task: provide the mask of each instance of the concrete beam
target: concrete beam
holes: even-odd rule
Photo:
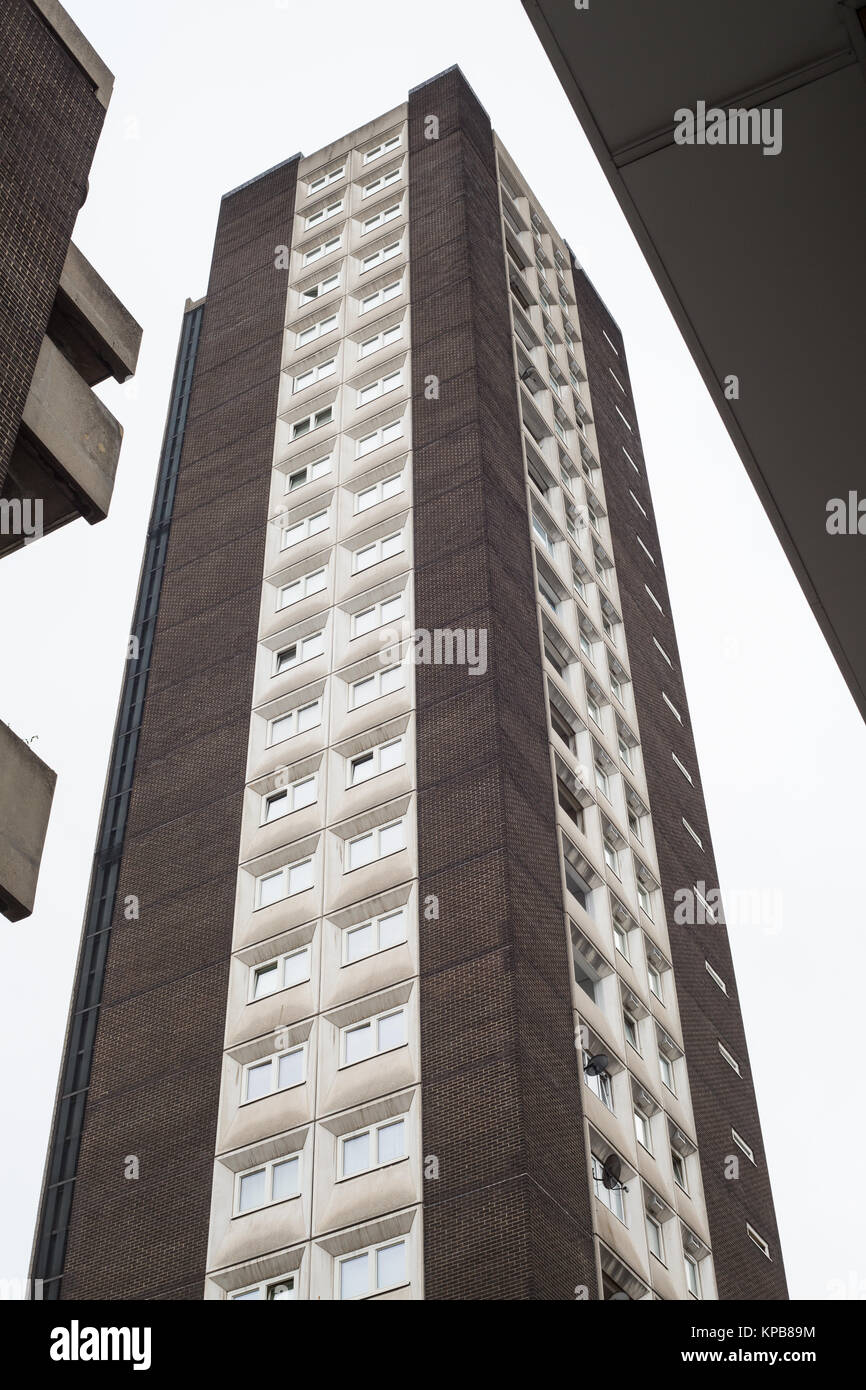
[[[33,910],[41,860],[56,780],[56,773],[43,762],[26,743],[0,721],[0,912],[12,921],[18,921],[30,915]]]

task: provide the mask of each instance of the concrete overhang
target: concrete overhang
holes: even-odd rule
[[[103,520],[108,513],[122,440],[122,427],[51,340],[44,338],[23,414],[21,427],[0,501],[3,511],[0,530],[0,557],[24,545],[29,535],[42,535],[82,515],[90,524]]]
[[[97,98],[104,107],[108,108],[113,88],[114,76],[58,0],[30,0],[33,5],[79,66],[87,75],[93,85]]]
[[[714,5],[687,0],[593,0],[583,9],[568,0],[522,0],[526,10],[591,143],[706,383],[860,710],[866,716],[866,633],[860,609],[866,578],[866,535],[828,533],[828,503],[841,498],[851,516],[866,495],[863,412],[866,214],[866,27],[861,0],[730,0]],[[696,111],[701,100],[711,108],[781,109],[782,149],[774,156],[753,145],[676,143],[677,111]],[[727,399],[724,381],[738,379],[739,399]]]
[[[33,910],[40,865],[57,775],[7,726],[0,721],[0,912],[14,922],[29,916]]]
[[[111,376],[122,383],[134,374],[143,330],[74,244],[70,244],[47,331],[48,335],[62,350],[84,380],[92,386]]]

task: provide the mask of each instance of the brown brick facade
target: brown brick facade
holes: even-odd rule
[[[667,919],[720,1300],[787,1299],[784,1271],[727,931],[723,925],[677,925],[674,894],[701,881],[715,889],[718,881],[659,542],[632,397],[621,333],[583,271],[575,270],[575,286],[616,565]],[[745,1233],[747,1221],[770,1245],[772,1260],[768,1260]],[[748,1143],[756,1155],[756,1166],[732,1143],[732,1126]],[[720,1040],[739,1062],[743,1077],[738,1077],[719,1053]],[[705,968],[707,960],[727,983],[727,997],[715,984]],[[739,1178],[725,1178],[727,1156],[738,1159]],[[675,752],[695,779],[691,787],[672,760]],[[684,816],[704,842],[702,852],[681,823]],[[662,700],[664,690],[683,718],[682,726]],[[656,560],[654,565],[635,540],[638,533]],[[653,643],[655,635],[674,665],[669,666]],[[628,492],[633,491],[649,516],[645,520]],[[660,613],[646,593],[647,584],[665,611]],[[610,374],[611,367],[627,391],[625,397]],[[629,430],[615,410],[618,405],[634,429]],[[626,448],[641,472],[637,474],[622,451]],[[618,349],[618,357],[603,336],[605,330]]]
[[[0,244],[4,250],[0,262],[0,488],[5,478],[40,349],[52,309],[77,214],[86,197],[87,179],[106,112],[89,79],[28,0],[4,0],[0,17],[0,61],[3,65],[0,92]]]
[[[61,1296],[66,1299],[200,1299],[203,1294],[212,1172],[252,685],[286,295],[286,271],[274,269],[274,248],[291,240],[297,163],[295,159],[226,197],[222,203],[183,446],[115,907],[73,1201]],[[127,922],[123,908],[128,894],[140,900],[140,919]],[[127,1155],[137,1157],[141,1173],[134,1182],[123,1175]]]
[[[489,120],[458,71],[451,70],[409,95],[414,515],[417,629],[487,628],[488,673],[470,677],[465,667],[422,665],[417,668],[422,1100],[424,1154],[438,1158],[440,1177],[426,1183],[424,1208],[425,1298],[433,1300],[573,1300],[578,1284],[597,1296],[590,1209],[530,544],[493,143]],[[439,919],[426,920],[422,906],[429,894],[438,898]],[[438,138],[428,138],[429,115],[438,118]],[[425,389],[437,377],[438,399]]]

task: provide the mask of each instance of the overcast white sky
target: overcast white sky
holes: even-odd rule
[[[0,714],[59,774],[34,916],[17,926],[0,921],[0,1065],[15,1132],[0,1157],[0,1278],[23,1277],[27,1266],[105,772],[183,305],[204,293],[220,195],[297,151],[307,154],[404,100],[410,87],[459,62],[507,147],[624,330],[723,888],[779,896],[782,930],[733,927],[732,944],[792,1297],[835,1297],[864,1274],[865,1211],[846,1191],[864,1134],[848,1059],[859,1054],[866,944],[859,879],[863,856],[862,788],[866,783],[866,732],[746,475],[518,0],[327,0],[65,0],[67,9],[116,76],[116,87],[74,240],[145,328],[135,382],[99,390],[127,430],[109,519],[92,529],[80,521],[1,562]]]

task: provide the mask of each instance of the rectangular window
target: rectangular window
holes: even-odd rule
[[[611,1078],[606,1071],[595,1075],[587,1073],[586,1068],[590,1060],[590,1054],[587,1050],[583,1054],[584,1078],[585,1082],[589,1088],[602,1102],[610,1112],[614,1113],[612,1094]]]
[[[338,324],[338,315],[333,314],[299,331],[296,336],[296,346],[301,347],[335,330]]]
[[[242,1103],[251,1103],[271,1094],[303,1084],[306,1079],[306,1045],[304,1044],[248,1065],[244,1069]]]
[[[365,164],[371,162],[385,153],[389,152],[400,146],[402,138],[401,133],[397,133],[378,144],[365,152],[363,158]]]
[[[739,1075],[741,1075],[740,1065],[733,1056],[723,1045],[719,1040],[718,1045],[720,1054],[732,1069]]]
[[[303,258],[303,265],[305,266],[331,253],[340,248],[342,240],[342,236],[338,236],[331,238],[304,253]]]
[[[701,1286],[699,1265],[694,1258],[687,1254],[684,1256],[685,1266],[686,1280],[689,1293],[697,1299],[701,1299]]]
[[[309,286],[300,291],[300,304],[309,303],[329,293],[340,285],[340,272],[338,271],[319,282]]]
[[[308,196],[320,191],[327,186],[337,181],[342,178],[345,172],[345,163],[312,180],[308,185]]]
[[[309,229],[337,215],[343,210],[344,204],[344,200],[341,198],[329,204],[321,207],[305,218],[305,230]]]
[[[356,786],[405,763],[404,739],[400,737],[365,751],[348,760],[348,786]]]
[[[613,934],[615,947],[623,956],[627,961],[629,959],[628,936],[626,932],[615,922],[613,924]]]
[[[678,722],[682,723],[682,718],[678,710],[663,690],[662,693],[662,699],[678,721]]]
[[[363,358],[400,339],[403,334],[403,327],[401,322],[361,342],[359,349],[359,357]]]
[[[639,535],[635,531],[635,537],[644,552],[654,566],[656,563],[655,559]]]
[[[340,1300],[354,1300],[366,1298],[387,1289],[399,1287],[408,1283],[407,1264],[407,1251],[405,1239],[374,1247],[361,1253],[342,1257],[338,1262],[338,1296]]]
[[[329,406],[294,422],[292,429],[292,441],[316,429],[331,423],[334,419],[333,406]]]
[[[343,934],[343,964],[348,965],[401,944],[407,940],[407,914],[405,906],[395,911],[386,913],[346,929]]]
[[[330,472],[332,459],[328,456],[317,460],[287,475],[285,487],[285,492],[291,492],[318,478]]]
[[[649,597],[660,613],[663,613],[664,611],[659,601],[647,585],[644,585],[645,590]]]
[[[296,986],[309,980],[311,973],[311,947],[308,945],[254,968],[250,972],[250,1003],[257,1000]],[[297,1072],[298,1064],[297,1060],[289,1067],[284,1069],[283,1076],[292,1075],[292,1068]],[[293,1050],[292,1055],[304,1051],[300,1048]],[[251,1066],[264,1067],[265,1063],[256,1063]]]
[[[275,655],[274,664],[274,675],[278,675],[291,668],[324,654],[324,632],[319,632],[310,635],[287,647],[278,651]]]
[[[646,1218],[648,1244],[649,1250],[660,1262],[664,1263],[664,1256],[663,1233],[661,1224],[648,1214]]]
[[[618,852],[616,846],[608,839],[604,837],[603,844],[603,852],[606,865],[619,877],[619,867]]]
[[[296,1155],[289,1158],[271,1162],[258,1169],[237,1175],[235,1187],[235,1214],[239,1215],[300,1195],[300,1157]]]
[[[690,783],[693,783],[693,779],[687,769],[675,753],[672,753],[672,759],[682,773]]]
[[[591,1155],[592,1173],[595,1195],[619,1220],[626,1224],[625,1209],[623,1190],[621,1184],[609,1189],[603,1181],[604,1173],[604,1164],[595,1155]]]
[[[349,872],[377,861],[401,850],[406,847],[405,825],[404,819],[365,833],[347,842],[344,863],[344,872]]]
[[[322,379],[333,375],[336,371],[336,359],[332,358],[305,370],[294,377],[293,386],[293,393],[303,390]]]
[[[305,891],[314,886],[314,870],[312,858],[307,858],[273,872],[258,877],[256,881],[256,908],[262,908],[273,904],[297,893]]]
[[[329,515],[327,509],[308,517],[282,530],[281,549],[287,549],[307,539],[328,529],[329,523]]]
[[[261,1283],[228,1295],[232,1301],[279,1301],[298,1300],[296,1274],[290,1273],[274,1281],[266,1281]]]
[[[362,258],[361,265],[361,274],[365,273],[379,265],[399,255],[401,251],[401,242],[397,240]]]
[[[404,1119],[400,1118],[340,1138],[339,1173],[340,1178],[350,1178],[397,1161],[406,1157],[406,1124]]]
[[[398,419],[358,439],[355,450],[356,458],[360,458],[389,443],[401,437],[403,432],[403,424],[402,419]]]
[[[632,432],[632,427],[631,425],[621,411],[617,405],[615,408],[617,413],[630,432]]]
[[[624,1024],[624,1031],[626,1039],[630,1046],[640,1055],[641,1051],[639,1036],[639,1024],[632,1014],[625,1010],[623,1014]]]
[[[272,720],[270,726],[269,746],[279,743],[297,734],[307,731],[321,724],[322,701],[318,699],[289,712]]]
[[[399,167],[382,175],[362,187],[362,198],[365,199],[377,192],[381,189],[392,185],[400,180],[401,176],[401,169]]]
[[[263,824],[269,824],[297,810],[302,809],[315,803],[317,799],[317,778],[314,774],[266,796],[263,803]]]
[[[402,532],[398,532],[390,536],[380,539],[353,552],[353,573],[360,573],[378,563],[395,556],[403,551],[404,541]]]
[[[397,621],[404,616],[404,607],[403,594],[382,601],[352,615],[352,639],[357,638],[391,622]]]
[[[279,592],[277,607],[278,611],[326,589],[327,585],[327,573],[325,569],[321,568],[304,575],[282,587]]]
[[[770,1252],[769,1244],[747,1223],[746,1228],[748,1237],[761,1251],[769,1260]]]
[[[359,313],[364,314],[384,303],[400,295],[402,291],[402,278],[401,278],[361,299],[359,307]]]
[[[380,211],[363,221],[361,233],[362,236],[379,227],[400,217],[402,209],[402,202],[398,202]]]
[[[672,1149],[671,1154],[673,1175],[677,1184],[683,1191],[688,1192],[686,1164],[684,1158],[677,1151]]]
[[[362,406],[400,387],[403,383],[403,372],[399,370],[390,373],[378,380],[361,387],[357,393],[357,406]]]
[[[661,973],[654,964],[648,962],[647,966],[649,986],[651,991],[659,1001],[663,1002],[663,982]]]
[[[405,684],[403,667],[398,665],[375,673],[369,677],[365,677],[353,683],[350,688],[350,708],[358,708],[384,695],[402,688]]]
[[[665,1054],[660,1052],[659,1057],[660,1069],[663,1082],[669,1091],[676,1093],[673,1064],[671,1059]]]
[[[664,649],[654,636],[653,639],[653,643],[668,665],[672,667],[672,663],[671,659]]]
[[[403,491],[403,472],[360,490],[355,496],[355,513],[361,513],[377,505],[382,501],[390,499]]]
[[[341,1031],[341,1066],[347,1066],[405,1045],[407,1041],[407,1020],[405,1007],[401,1007],[370,1018],[360,1023],[347,1026]]]
[[[649,1119],[639,1110],[635,1109],[634,1115],[636,1135],[639,1142],[648,1152],[652,1153],[651,1130]]]

